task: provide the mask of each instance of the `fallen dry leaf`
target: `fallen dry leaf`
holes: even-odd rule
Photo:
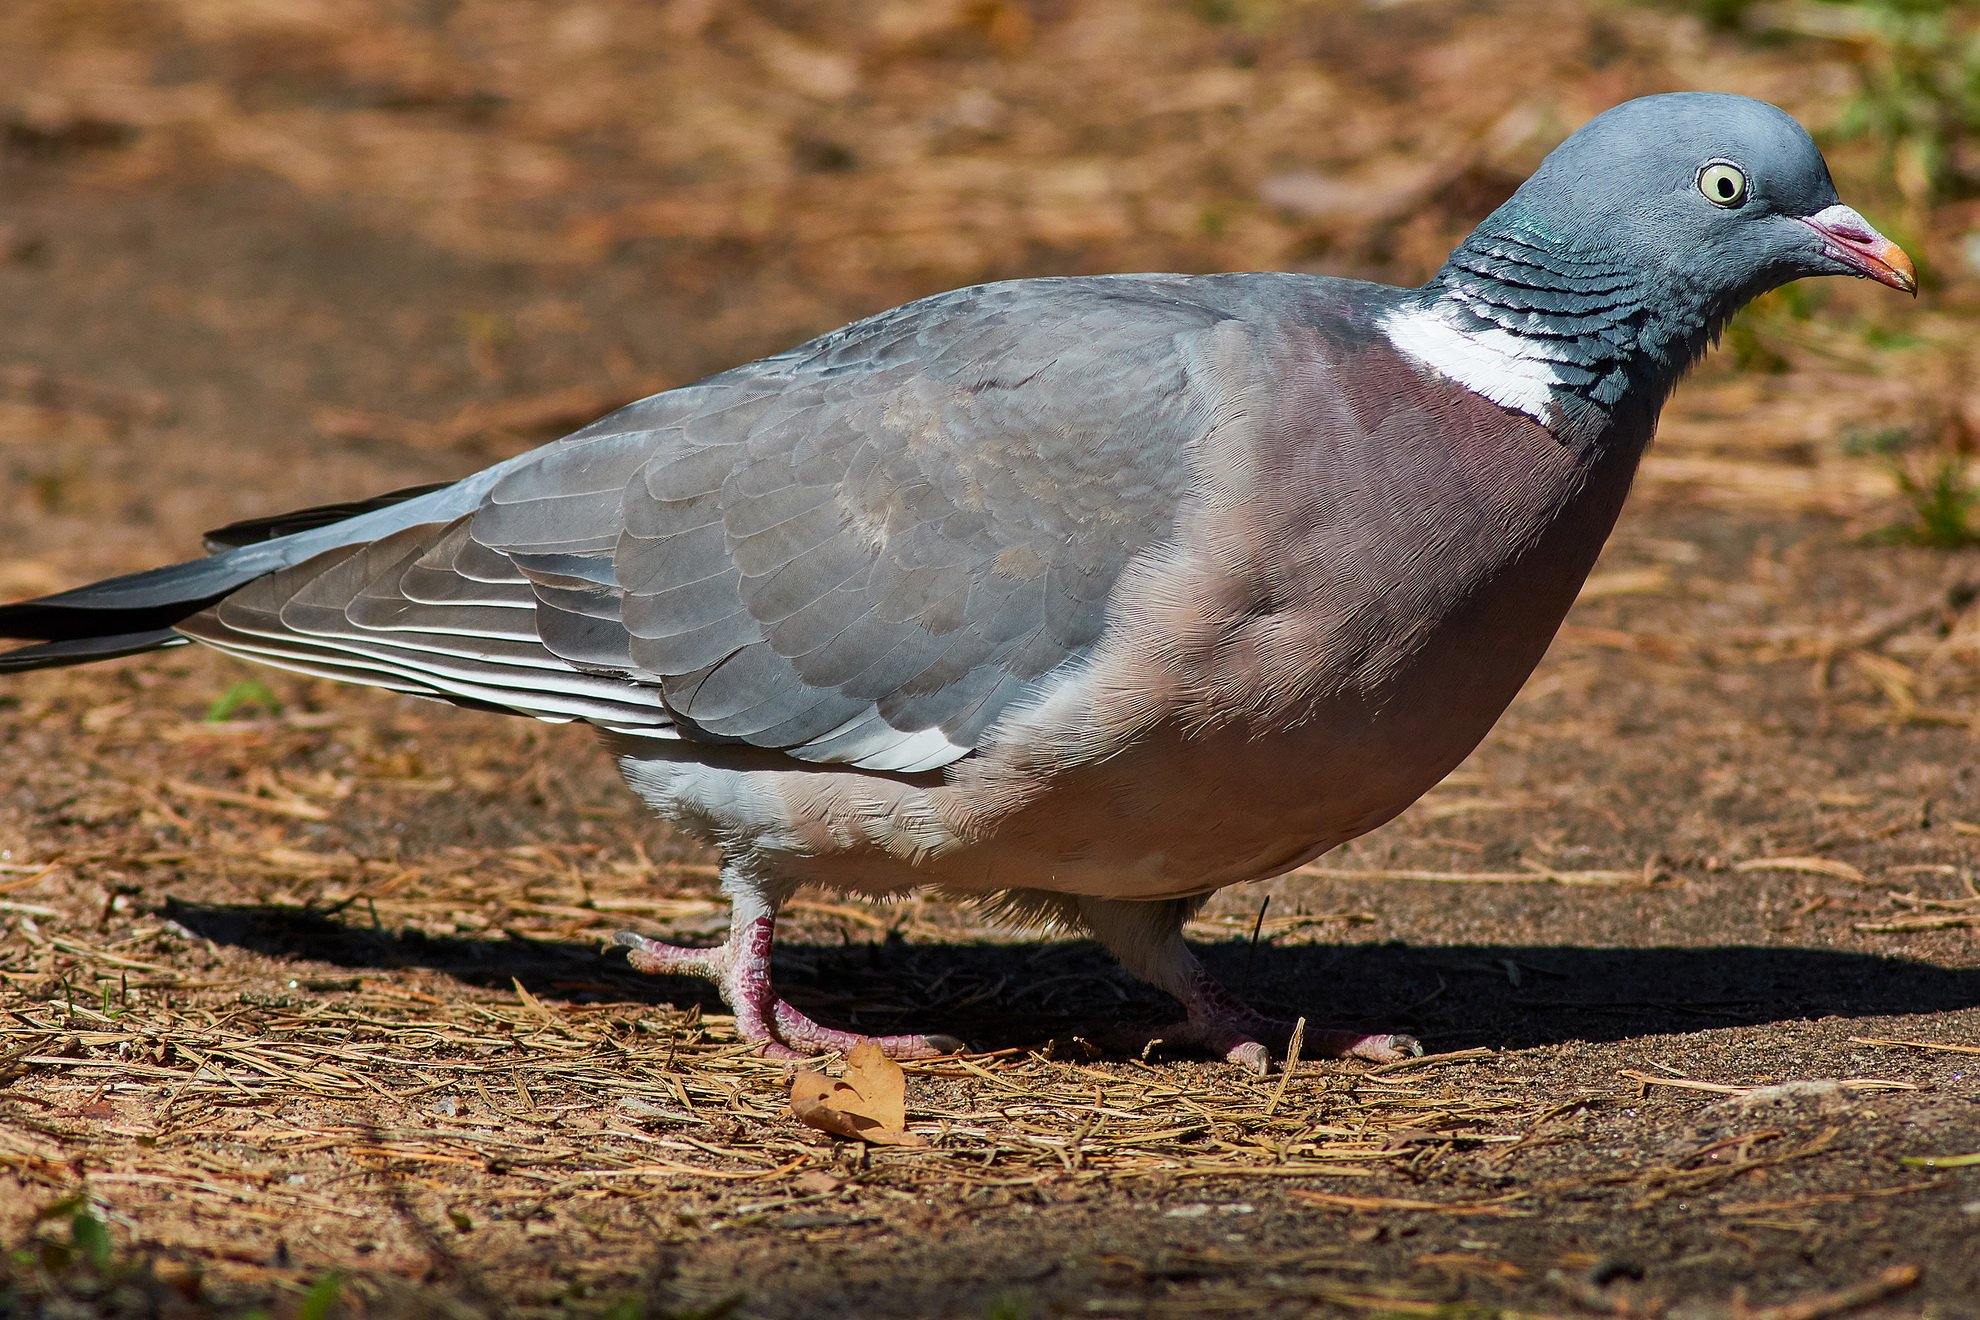
[[[792,1078],[790,1110],[803,1124],[832,1135],[876,1145],[923,1146],[925,1139],[905,1128],[905,1081],[903,1071],[870,1042],[856,1047],[847,1057],[846,1075],[838,1080],[814,1071],[800,1071]]]

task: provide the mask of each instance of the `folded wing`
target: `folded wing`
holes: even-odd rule
[[[1190,477],[1189,446],[1210,424],[1211,391],[1190,374],[1188,341],[1222,318],[1179,277],[1105,277],[982,286],[906,305],[771,358],[644,400],[509,466],[471,512],[327,551],[255,582],[178,626],[186,635],[272,664],[554,720],[582,720],[631,733],[750,744],[806,761],[905,772],[934,769],[968,752],[1003,711],[1091,648],[1105,623],[1108,595],[1132,557],[1170,535]]]

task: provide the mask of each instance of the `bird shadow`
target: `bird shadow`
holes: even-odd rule
[[[1594,948],[1565,945],[1359,943],[1286,946],[1234,941],[1195,946],[1212,972],[1261,1010],[1324,1025],[1410,1031],[1436,1051],[1479,1047],[1523,1048],[1815,1019],[1902,1016],[1980,1007],[1980,968],[1951,968],[1905,958],[1820,948],[1768,946]],[[1047,939],[1028,942],[912,942],[897,938],[845,946],[781,943],[775,955],[779,988],[799,1007],[828,1023],[870,1032],[939,1031],[961,1036],[978,1049],[1037,1047],[1070,1037],[1107,1039],[1131,1021],[1155,1026],[1175,1017],[1175,1004],[1125,975],[1089,940]],[[424,968],[482,988],[522,986],[538,998],[571,1002],[633,1002],[724,1012],[714,989],[694,979],[644,976],[598,945],[520,937],[440,936],[349,921],[320,909],[267,905],[209,905],[171,900],[165,914],[203,939],[273,957],[305,959],[353,970]]]

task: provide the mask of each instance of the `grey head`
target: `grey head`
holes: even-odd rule
[[[1733,313],[1758,294],[1805,276],[1851,274],[1915,293],[1913,265],[1903,252],[1839,200],[1822,154],[1806,130],[1789,115],[1766,102],[1729,94],[1677,93],[1634,99],[1596,117],[1555,149],[1534,174],[1459,247],[1421,295],[1466,332],[1501,330],[1535,343],[1542,357],[1560,361],[1570,393],[1609,412],[1629,393],[1655,406]]]

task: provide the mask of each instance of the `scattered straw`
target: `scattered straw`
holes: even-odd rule
[[[1737,1096],[1742,1096],[1783,1086],[1801,1084],[1792,1082],[1739,1085],[1709,1082],[1680,1077],[1664,1076],[1626,1069],[1620,1075],[1638,1083],[1641,1088],[1659,1087]],[[1847,1079],[1822,1079],[1824,1084],[1832,1084],[1844,1090],[1865,1091],[1911,1091],[1921,1089],[1917,1084],[1898,1080],[1873,1078],[1851,1078]]]
[[[1377,1066],[1369,1070],[1367,1076],[1378,1077],[1404,1072],[1464,1065],[1486,1061],[1496,1056],[1496,1051],[1484,1046],[1464,1050],[1424,1055]]]
[[[1919,1282],[1922,1272],[1917,1265],[1904,1264],[1888,1268],[1869,1281],[1847,1288],[1810,1297],[1799,1301],[1755,1308],[1746,1305],[1743,1296],[1736,1298],[1732,1310],[1733,1320],[1822,1320],[1864,1307],[1909,1289]]]
[[[1296,1020],[1280,1070],[1279,1081],[1265,1110],[1268,1117],[1275,1113],[1283,1101],[1289,1083],[1298,1063],[1306,1029],[1306,1019],[1302,1016]]]
[[[1863,871],[1847,863],[1832,859],[1808,856],[1776,856],[1749,859],[1735,863],[1731,869],[1739,873],[1766,871],[1789,872],[1825,876],[1862,884],[1867,878]]]
[[[1525,1199],[1531,1193],[1521,1192],[1483,1202],[1442,1202],[1396,1197],[1360,1197],[1295,1188],[1288,1190],[1288,1195],[1296,1199],[1325,1207],[1347,1211],[1404,1211],[1466,1216],[1504,1217],[1532,1215],[1534,1211],[1513,1208],[1513,1203]]]
[[[1736,1203],[1717,1206],[1716,1213],[1724,1217],[1746,1217],[1775,1214],[1829,1205],[1842,1204],[1861,1199],[1871,1199],[1905,1195],[1942,1186],[1941,1182],[1927,1181],[1888,1187],[1860,1189],[1842,1192],[1805,1195],[1779,1200]]]
[[[1960,1045],[1944,1043],[1878,1038],[1849,1037],[1850,1043],[1872,1046],[1920,1049],[1930,1051],[1980,1056],[1980,1046]]]

